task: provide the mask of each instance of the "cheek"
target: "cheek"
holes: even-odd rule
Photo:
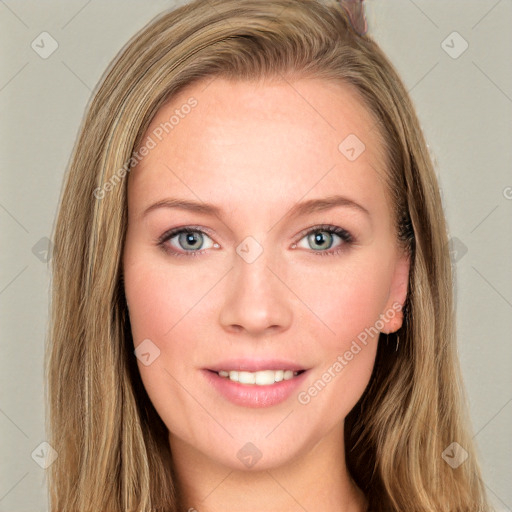
[[[327,424],[333,424],[341,418],[346,416],[357,402],[367,386],[373,370],[381,325],[379,319],[385,308],[390,290],[392,271],[393,267],[391,258],[386,259],[381,251],[379,259],[374,253],[355,258],[345,265],[340,264],[337,271],[331,266],[327,272],[307,272],[305,268],[296,281],[294,290],[314,314],[318,321],[310,322],[303,321],[303,325],[310,330],[309,338],[318,340],[316,351],[319,370],[313,374],[297,398],[300,404],[307,405],[308,414],[314,411],[325,416]],[[331,404],[338,404],[335,408]]]
[[[389,261],[381,258],[377,262],[373,255],[351,259],[349,263],[331,266],[323,272],[317,268],[311,272],[304,268],[299,270],[295,275],[294,290],[300,298],[309,308],[318,321],[314,323],[317,329],[322,329],[322,333],[326,335],[325,340],[332,340],[328,345],[334,345],[340,349],[366,329],[375,326],[386,305],[390,291],[392,266]]]
[[[155,345],[149,345],[149,351],[158,350],[158,356],[148,365],[137,359],[138,368],[145,390],[158,413],[170,431],[178,432],[183,439],[187,439],[193,430],[194,422],[198,421],[197,413],[186,389],[193,389],[188,380],[198,354],[198,338],[188,331],[194,332],[190,322],[194,323],[197,306],[202,295],[206,292],[209,280],[203,280],[196,275],[191,279],[190,267],[173,267],[160,263],[154,255],[150,258],[141,251],[139,254],[131,253],[125,260],[124,277],[126,297],[129,305],[130,324],[135,348],[148,339]],[[176,416],[176,410],[188,412]],[[206,421],[203,416],[199,421]]]
[[[129,304],[130,320],[135,343],[140,339],[149,338],[163,339],[167,337],[177,324],[186,319],[186,315],[197,306],[214,282],[213,277],[205,272],[203,276],[199,267],[193,270],[188,266],[173,266],[157,261],[145,260],[142,255],[135,264],[127,265],[125,269],[125,291],[127,300]]]
[[[313,417],[323,417],[323,428],[329,429],[345,418],[359,400],[368,384],[373,370],[378,344],[379,331],[374,327],[384,306],[386,297],[385,283],[381,282],[378,275],[367,272],[359,274],[348,274],[337,279],[331,278],[325,282],[318,282],[314,292],[310,291],[306,299],[322,322],[304,323],[310,331],[309,338],[318,340],[315,351],[317,364],[314,372],[298,393],[297,400],[304,408],[304,424],[314,423]]]

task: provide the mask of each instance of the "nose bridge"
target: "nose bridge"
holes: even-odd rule
[[[268,249],[264,250],[262,245],[252,237],[247,237],[237,247],[234,256],[233,269],[228,280],[227,291],[220,315],[220,321],[224,328],[241,328],[253,334],[262,333],[269,329],[284,329],[289,326],[292,316],[290,298],[286,292],[286,287],[276,276],[278,252]]]

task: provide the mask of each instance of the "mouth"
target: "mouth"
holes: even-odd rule
[[[305,379],[309,371],[297,364],[281,360],[254,360],[245,359],[239,360],[224,361],[213,367],[203,369],[202,373],[211,387],[223,398],[238,406],[247,407],[270,407],[289,400],[299,387],[304,385]]]
[[[279,382],[292,380],[306,371],[307,370],[301,370],[295,371],[287,369],[274,370],[266,369],[268,370],[250,371],[228,370],[221,370],[217,371],[213,370],[208,370],[222,378],[245,385],[269,386]]]

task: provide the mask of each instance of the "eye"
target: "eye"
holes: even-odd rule
[[[300,233],[302,237],[298,244],[294,244],[294,248],[298,246],[308,249],[311,248],[317,255],[335,255],[343,251],[346,247],[354,242],[352,235],[344,229],[337,226],[327,225],[321,225],[308,230],[304,233]],[[304,240],[310,247],[304,247],[303,245],[299,245]],[[336,238],[340,239],[337,245],[333,245],[336,243]]]
[[[193,227],[182,227],[170,230],[165,233],[158,239],[157,244],[163,248],[168,253],[174,256],[195,256],[212,247],[219,247],[219,245],[213,242],[211,238],[201,229]],[[204,247],[205,239],[211,242]]]
[[[157,245],[162,247],[165,252],[173,256],[195,256],[201,254],[212,247],[219,248],[219,244],[213,242],[213,241],[202,228],[191,226],[186,226],[172,229],[164,233],[157,241]],[[320,225],[302,232],[298,243],[294,244],[293,248],[299,247],[310,248],[318,255],[335,255],[346,249],[346,246],[352,244],[354,240],[351,234],[344,229],[337,226],[327,225]],[[300,245],[303,239],[309,246]],[[206,247],[204,246],[205,240],[208,241]],[[339,239],[337,246],[336,239]]]

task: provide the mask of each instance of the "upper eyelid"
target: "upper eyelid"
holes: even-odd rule
[[[201,226],[187,225],[178,227],[167,230],[160,236],[157,239],[159,242],[167,240],[183,232],[200,232],[206,234],[211,237],[213,235],[213,231],[207,228]]]
[[[305,236],[312,232],[321,231],[329,231],[333,233],[331,234],[336,234],[340,237],[340,234],[335,232],[336,230],[340,230],[346,233],[352,238],[354,237],[351,232],[341,226],[337,226],[328,224],[322,224],[318,225],[315,225],[309,228],[307,228],[298,233],[297,236],[300,239]]]

